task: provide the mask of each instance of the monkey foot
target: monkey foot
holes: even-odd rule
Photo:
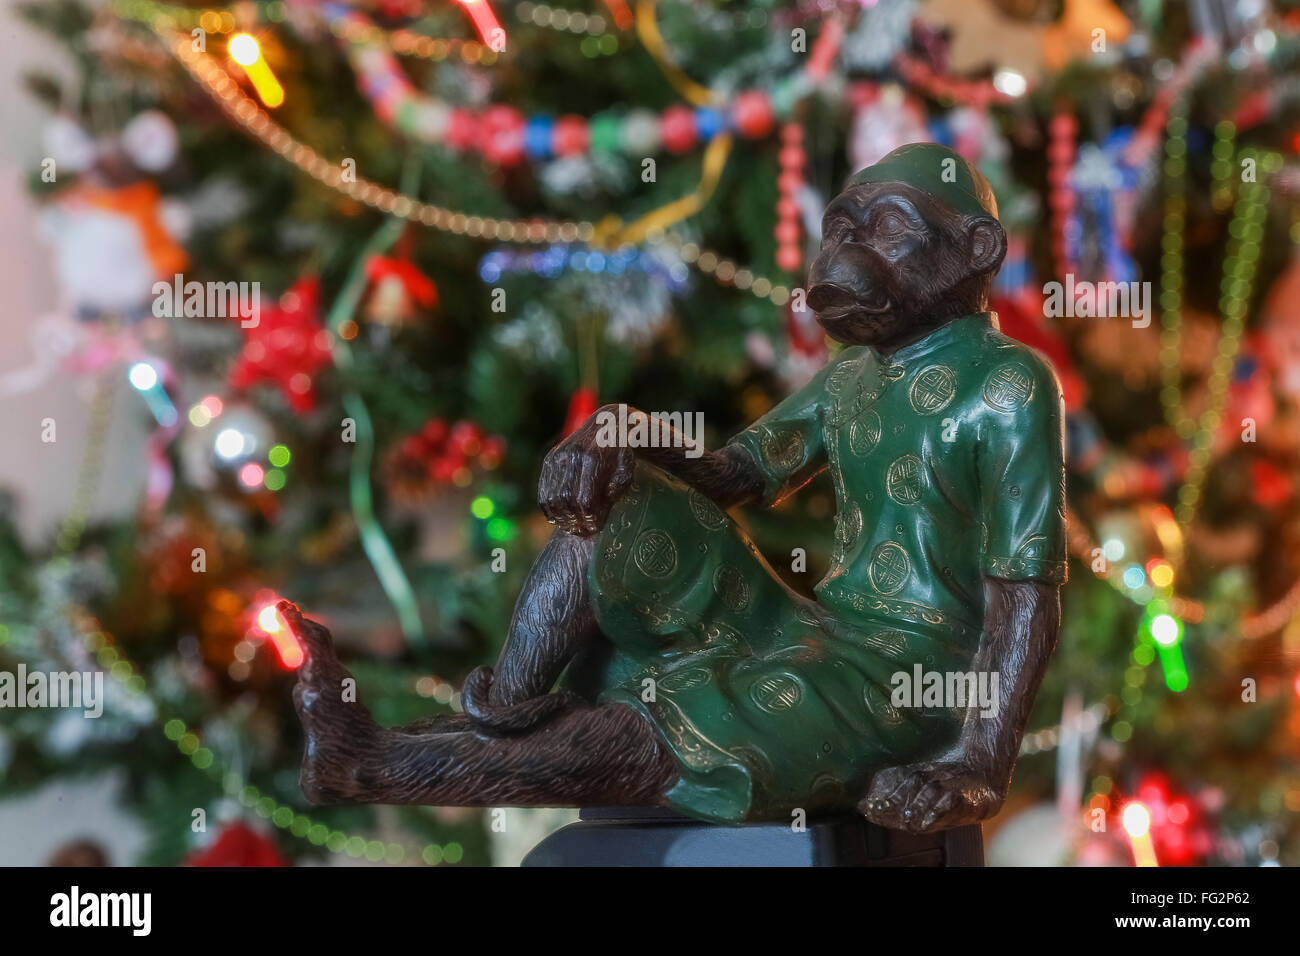
[[[277,608],[305,650],[306,657],[293,692],[295,706],[306,735],[306,746],[300,772],[300,784],[306,798],[314,804],[346,803],[373,799],[374,784],[383,759],[383,741],[386,734],[359,699],[355,679],[338,661],[329,631],[317,622],[305,618],[292,602],[281,601]]]
[[[511,735],[531,730],[581,702],[579,696],[566,692],[550,693],[511,704],[495,704],[490,701],[490,694],[495,675],[490,667],[480,666],[468,675],[462,687],[462,704],[475,729],[494,735]]]

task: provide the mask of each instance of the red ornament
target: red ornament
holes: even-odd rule
[[[375,255],[367,262],[367,278],[372,284],[391,279],[399,281],[407,295],[420,306],[427,309],[433,309],[438,301],[436,286],[433,281],[408,260],[391,258]]]
[[[504,167],[510,167],[519,163],[524,157],[524,138],[525,120],[520,112],[507,105],[495,105],[483,114],[479,145],[481,151],[488,160]]]
[[[319,315],[319,281],[312,277],[299,280],[283,295],[277,306],[262,309],[257,325],[244,329],[245,341],[240,355],[228,373],[228,383],[235,389],[245,389],[255,384],[269,382],[278,386],[293,410],[302,413],[310,411],[315,405],[313,378],[317,371],[331,361],[329,333],[322,327]]]
[[[1268,460],[1255,460],[1250,467],[1254,500],[1260,505],[1271,508],[1276,508],[1286,504],[1293,496],[1293,488],[1289,477]]]
[[[1074,205],[1074,195],[1069,185],[1069,179],[1075,156],[1078,124],[1073,114],[1063,108],[1050,120],[1048,153],[1049,163],[1048,180],[1050,189],[1049,206],[1052,211],[1052,248],[1058,275],[1064,275],[1072,271],[1072,263],[1067,260],[1066,228],[1070,213]]]
[[[186,861],[187,865],[197,867],[280,867],[288,866],[275,844],[267,837],[243,823],[236,823],[224,827],[213,844],[205,849],[191,854]]]
[[[792,303],[788,303],[785,312],[785,321],[788,349],[791,354],[817,361],[823,360],[827,353],[825,332],[817,322],[812,310],[806,308],[800,311],[794,310]]]
[[[801,234],[797,219],[785,219],[778,222],[774,230],[775,237],[780,243],[787,244],[793,244],[797,243]]]
[[[776,263],[779,269],[789,272],[797,272],[801,267],[803,260],[802,253],[798,245],[785,244],[778,247],[776,255]]]
[[[474,116],[468,110],[453,108],[449,112],[445,133],[445,140],[448,146],[457,151],[464,152],[474,147],[478,139],[478,130]]]
[[[785,170],[778,175],[777,181],[778,189],[785,195],[790,196],[798,190],[803,183],[803,178],[801,174],[798,170]]]
[[[485,436],[481,427],[475,422],[464,420],[449,425],[442,420],[431,420],[418,432],[400,441],[388,457],[385,467],[389,491],[395,497],[408,503],[419,503],[436,494],[440,486],[454,483],[461,486],[469,485],[475,470],[491,470],[499,465],[504,455],[504,441],[498,437]]]
[[[587,122],[583,117],[575,116],[563,116],[555,121],[553,131],[553,151],[558,156],[582,155],[587,149],[589,138]]]
[[[482,449],[482,431],[476,423],[469,421],[462,421],[456,423],[451,429],[448,443],[453,452],[461,457],[476,457]]]
[[[579,428],[597,409],[597,395],[595,389],[587,386],[583,386],[576,390],[571,398],[565,422],[563,434],[567,437]]]
[[[776,263],[779,269],[789,272],[797,272],[802,265],[803,255],[800,242],[802,235],[799,205],[795,196],[803,184],[806,153],[802,146],[803,134],[802,128],[796,123],[790,123],[783,126],[781,138],[783,144],[777,156],[782,170],[777,180],[780,197],[777,204],[777,222],[774,233],[777,242]]]
[[[823,27],[814,44],[806,70],[808,77],[815,81],[823,81],[832,67],[845,33],[844,20],[838,16],[827,16],[823,22]]]
[[[771,132],[774,122],[774,112],[770,101],[766,94],[760,91],[752,90],[739,94],[733,103],[732,116],[733,126],[746,138],[754,139],[763,138]]]
[[[665,110],[660,121],[660,138],[665,148],[672,153],[681,153],[690,149],[696,143],[696,127],[693,111],[684,106],[676,105]]]

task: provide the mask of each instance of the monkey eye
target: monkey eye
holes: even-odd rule
[[[886,211],[877,216],[876,227],[876,232],[884,238],[895,239],[903,237],[908,232],[906,220],[898,213],[893,211]]]
[[[834,242],[840,242],[850,237],[856,225],[846,217],[841,215],[833,218],[827,223],[824,229],[824,238]]]

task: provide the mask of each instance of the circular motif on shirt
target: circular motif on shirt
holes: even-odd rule
[[[956,395],[956,374],[951,368],[941,365],[932,365],[921,371],[911,385],[909,392],[909,399],[912,406],[917,413],[924,415],[934,414],[946,407]]]
[[[1029,370],[1021,361],[1012,361],[1003,364],[996,368],[985,382],[983,390],[983,398],[986,404],[997,411],[1012,412],[1024,407],[1032,397],[1034,382]]]
[[[821,622],[817,615],[809,608],[805,605],[801,603],[796,605],[795,615],[798,621],[811,626],[821,627]]]
[[[790,710],[798,705],[803,695],[803,690],[797,678],[789,674],[775,674],[756,681],[750,688],[750,695],[755,704],[763,711],[774,714]]]
[[[893,725],[900,723],[903,719],[901,712],[894,706],[889,696],[873,683],[867,682],[863,689],[863,697],[864,703],[869,713],[887,723]]]
[[[888,493],[895,502],[906,505],[914,504],[920,500],[925,483],[925,479],[922,462],[918,456],[911,454],[905,454],[893,462],[888,469],[886,483]]]
[[[688,504],[693,515],[699,524],[707,530],[720,530],[725,524],[727,519],[725,514],[714,502],[697,490],[693,488],[688,491]]]
[[[767,432],[762,441],[763,454],[773,466],[786,471],[794,471],[802,462],[804,455],[804,441],[802,435],[794,428]]]
[[[905,636],[897,630],[886,630],[869,634],[866,639],[867,646],[882,656],[892,659],[900,659],[905,656],[907,646]]]
[[[837,512],[834,539],[842,552],[847,552],[856,541],[862,531],[862,515],[860,507],[854,501],[847,501]]]
[[[710,671],[706,668],[700,667],[692,667],[662,677],[658,683],[661,688],[673,692],[681,691],[708,684],[712,678]]]
[[[749,604],[749,586],[742,573],[735,567],[729,564],[721,564],[715,572],[713,579],[713,586],[715,591],[726,606],[735,611],[740,611]]]
[[[868,569],[868,574],[872,584],[878,592],[884,595],[892,595],[901,590],[910,572],[910,560],[905,550],[897,542],[887,541],[877,546],[874,551]]]
[[[826,385],[827,391],[832,394],[838,394],[848,386],[858,374],[860,370],[858,362],[850,360],[842,362],[834,368],[828,377]]]
[[[814,775],[809,785],[809,791],[818,802],[824,800],[828,802],[834,802],[842,798],[846,791],[845,785],[835,774],[823,771]]]
[[[642,572],[651,577],[665,577],[673,572],[677,565],[677,548],[672,538],[664,531],[657,529],[649,529],[642,532],[636,540],[633,549],[633,558],[636,565]]]
[[[882,422],[878,413],[874,410],[869,410],[851,423],[849,430],[849,446],[854,455],[866,456],[876,447],[882,436]]]

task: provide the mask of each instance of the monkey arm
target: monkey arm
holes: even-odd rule
[[[610,425],[619,420],[619,406],[609,404],[596,412],[581,427],[550,451],[544,460],[539,481],[538,500],[544,514],[562,530],[583,537],[590,537],[603,525],[611,506],[631,483],[638,458],[657,465],[693,487],[725,508],[755,499],[762,494],[763,476],[746,450],[731,447],[720,452],[707,452],[678,430],[635,409],[627,408],[622,419],[629,429],[643,427],[646,435],[655,434],[654,447],[629,447]]]
[[[725,509],[757,500],[762,495],[764,480],[748,451],[739,445],[730,444],[717,451],[702,450],[702,454],[693,458],[685,455],[684,436],[664,421],[657,426],[670,437],[670,442],[661,442],[659,446],[632,449],[637,457],[669,472]],[[627,413],[629,424],[645,413],[629,408]]]
[[[1057,641],[1060,618],[1059,586],[1035,580],[1015,581],[985,577],[985,622],[983,638],[971,666],[976,673],[998,674],[998,698],[995,714],[986,718],[972,708],[964,724],[957,751],[990,775],[990,783],[1005,795],[1019,749],[1026,722]]]
[[[976,673],[998,674],[998,695],[992,716],[982,716],[978,703],[970,707],[956,745],[930,761],[886,769],[876,774],[858,808],[877,825],[916,832],[954,827],[977,822],[997,812],[1005,799],[1026,720],[1057,639],[1060,615],[1059,586],[1035,580],[1016,581],[985,577],[985,623],[983,637],[971,665]]]

